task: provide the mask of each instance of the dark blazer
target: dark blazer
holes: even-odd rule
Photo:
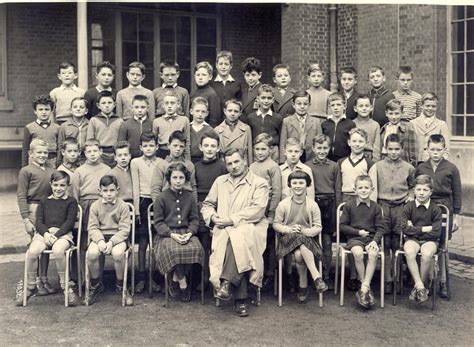
[[[295,113],[295,111],[292,104],[292,100],[293,96],[296,92],[296,90],[292,88],[288,87],[283,97],[281,94],[278,89],[279,88],[274,87],[274,103],[272,107],[274,112],[278,113],[285,118]]]
[[[258,90],[262,83],[258,82],[250,91],[248,84],[245,83],[241,85],[242,99],[243,106],[242,109],[242,114],[246,117],[251,113],[257,110],[258,108],[257,101],[256,103],[256,98],[258,94]]]

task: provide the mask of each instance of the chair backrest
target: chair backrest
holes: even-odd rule
[[[133,204],[128,202],[125,203],[128,205],[130,214],[131,230],[131,234],[130,241],[131,239],[132,248],[135,244],[135,209]]]
[[[442,227],[442,233],[444,231],[445,238],[444,247],[446,251],[448,248],[449,237],[450,219],[450,214],[449,210],[447,206],[443,204],[438,204],[442,212],[442,224],[441,229]]]
[[[339,248],[340,240],[340,220],[342,213],[343,206],[345,205],[345,201],[337,206],[336,213],[336,245],[337,249]]]
[[[150,204],[147,209],[147,217],[149,233],[151,233],[154,222],[154,215],[153,204]]]
[[[79,204],[78,206],[78,211],[75,223],[73,228],[77,230],[77,247],[79,248],[81,243],[82,229],[83,210],[81,206]]]

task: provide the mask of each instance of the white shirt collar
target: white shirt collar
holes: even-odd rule
[[[161,85],[162,89],[170,88],[174,88],[173,89],[177,87],[179,85],[176,83],[172,84],[174,85],[169,86],[165,83],[164,83]]]
[[[223,82],[221,83],[225,84],[225,82],[233,82],[236,80],[229,74],[227,79],[225,80],[224,81],[220,75],[217,75],[215,79],[213,80],[216,82]]]
[[[110,203],[106,202],[105,199],[102,198],[101,201],[103,204],[110,204],[115,205],[117,201],[117,199],[115,199]]]
[[[272,110],[270,108],[266,113],[262,113],[259,108],[256,112],[257,116],[272,116],[273,114]]]
[[[52,193],[49,197],[48,195],[48,199],[53,199],[58,200],[58,198],[54,197],[54,196]],[[68,194],[67,193],[62,197],[61,198],[62,200],[66,200],[68,198]]]
[[[206,122],[206,121],[203,121],[202,126],[210,125]],[[192,121],[188,124],[192,125],[196,122]]]
[[[104,89],[100,88],[98,84],[96,87],[95,87],[98,92],[107,91],[108,91],[112,92],[112,88],[110,86]]]
[[[336,121],[334,119],[334,115],[331,114],[327,116],[327,119],[330,119],[334,121],[335,123]],[[346,118],[346,115],[344,114],[339,118],[338,122]]]
[[[146,115],[141,119],[140,119],[136,116],[134,116],[134,119],[139,122],[142,123],[145,121],[146,121],[147,117],[147,115]]]
[[[415,205],[417,208],[421,205],[425,206],[426,209],[429,209],[430,203],[431,200],[429,198],[428,201],[422,204],[416,199],[415,200]]]

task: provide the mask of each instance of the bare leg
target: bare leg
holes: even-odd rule
[[[299,249],[300,252],[306,266],[310,272],[311,276],[312,276],[313,280],[315,280],[320,277],[321,277],[321,275],[317,269],[315,262],[314,255],[305,245],[301,245]]]
[[[433,242],[425,242],[421,247],[421,255],[420,270],[421,280],[427,285],[430,273],[432,273],[433,257],[437,250],[437,245]]]
[[[412,276],[415,282],[415,288],[423,288],[424,286],[423,282],[421,278],[418,266],[416,259],[417,254],[420,249],[419,244],[413,241],[409,240],[404,243],[404,250],[406,255],[407,265]]]
[[[364,255],[363,250],[361,246],[353,246],[351,250],[352,254],[354,258],[354,264],[357,272],[358,280],[362,282],[365,277],[365,272]]]
[[[299,249],[297,249],[294,253],[295,257],[296,265],[299,277],[299,286],[302,288],[307,288],[308,284],[307,279],[307,268],[301,253]]]

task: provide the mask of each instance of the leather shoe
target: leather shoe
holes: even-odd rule
[[[442,298],[447,298],[448,296],[448,291],[447,287],[446,282],[440,282],[439,289],[439,296]]]
[[[308,297],[308,287],[298,287],[298,293],[297,298],[298,296],[298,301],[301,303],[305,303]]]
[[[220,287],[215,295],[218,299],[226,301],[231,299],[231,289],[230,287],[231,283],[227,280],[223,280]]]
[[[240,303],[235,305],[235,313],[240,317],[246,317],[250,314],[248,312],[247,305],[244,303]]]

